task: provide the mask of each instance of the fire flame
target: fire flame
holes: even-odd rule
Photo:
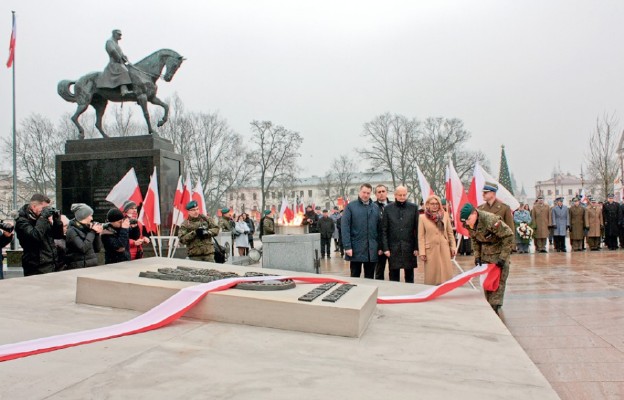
[[[287,226],[301,226],[304,218],[304,214],[300,213],[294,215],[292,219],[288,219],[288,217],[286,213],[283,216],[277,220],[278,225]]]

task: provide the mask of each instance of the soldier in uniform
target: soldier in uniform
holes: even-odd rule
[[[235,223],[232,219],[230,212],[231,210],[226,207],[221,209],[222,216],[220,217],[218,227],[219,225],[219,229],[223,232],[231,232],[235,229],[233,229]]]
[[[587,236],[588,245],[591,251],[599,251],[601,242],[601,233],[604,226],[602,211],[594,198],[590,198],[590,204],[585,211],[584,219],[585,223],[585,227],[588,231]]]
[[[614,201],[614,195],[609,193],[607,202],[603,206],[603,218],[605,239],[605,243],[610,250],[617,250],[617,243],[619,232],[620,210],[619,204]]]
[[[564,197],[560,197],[556,199],[556,204],[551,210],[554,241],[554,247],[557,252],[566,252],[565,237],[570,224],[569,221],[569,212],[567,206],[563,205]]]
[[[569,209],[570,240],[571,241],[572,251],[582,251],[583,249],[584,232],[585,224],[585,208],[580,205],[580,200],[577,196],[573,200],[573,205]]]
[[[499,216],[512,231],[515,232],[513,217],[510,207],[495,197],[498,190],[498,186],[496,183],[486,182],[483,188],[483,198],[485,202],[478,207],[479,210],[488,212]]]
[[[181,224],[178,235],[181,243],[187,246],[189,260],[215,262],[214,255],[215,251],[213,242],[213,238],[219,234],[219,227],[208,217],[200,213],[197,201],[193,200],[186,205],[188,212],[188,219]]]
[[[493,309],[497,314],[502,306],[506,283],[509,272],[510,264],[510,256],[514,240],[514,234],[510,227],[505,224],[500,217],[491,213],[476,209],[468,202],[461,210],[460,215],[460,219],[470,234],[472,241],[475,258],[475,265],[486,263],[495,263],[501,270],[500,280],[498,289],[495,292],[485,291],[486,298]]]
[[[537,198],[537,202],[531,211],[531,218],[536,227],[534,231],[534,239],[536,250],[536,252],[547,253],[546,247],[547,239],[549,235],[549,227],[551,224],[552,218],[549,205],[545,204],[543,196],[539,195]]]
[[[265,210],[264,215],[260,222],[259,227],[259,232],[260,230],[259,236],[261,241],[263,236],[275,234],[275,225],[274,220],[272,216],[272,210]]]
[[[120,86],[120,92],[122,97],[132,93],[127,87],[132,83],[126,64],[128,60],[118,43],[119,40],[121,40],[122,34],[119,29],[112,30],[112,37],[108,39],[105,45],[105,49],[110,58],[108,64],[103,72],[101,73],[96,82],[97,88],[105,88],[114,89]]]

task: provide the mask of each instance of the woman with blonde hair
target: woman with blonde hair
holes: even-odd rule
[[[452,227],[448,213],[443,210],[440,198],[435,195],[431,195],[424,204],[425,213],[419,218],[418,230],[419,250],[419,255],[424,264],[424,283],[430,285],[438,285],[450,279],[454,276],[451,258],[456,255],[456,245]]]

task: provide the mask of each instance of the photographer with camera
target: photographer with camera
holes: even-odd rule
[[[178,234],[181,243],[187,246],[188,254],[188,258],[192,260],[201,261],[215,262],[214,254],[215,252],[213,240],[219,233],[220,227],[205,215],[200,214],[197,201],[193,200],[186,205],[188,212],[188,219],[183,222],[180,226]]]
[[[11,242],[14,236],[14,225],[10,222],[6,222],[0,219],[0,279],[4,279],[4,275],[2,269],[3,260],[2,249]]]
[[[149,238],[144,236],[143,227],[138,221],[138,215],[137,204],[130,200],[128,200],[123,203],[122,209],[125,217],[129,218],[130,227],[129,228],[129,240],[131,260],[139,259],[143,257],[143,244],[147,244],[151,241]]]
[[[129,233],[130,221],[118,208],[111,208],[107,214],[107,223],[102,225],[101,238],[105,252],[105,264],[120,263],[118,262],[130,261],[129,238]]]
[[[61,212],[50,206],[51,201],[47,196],[40,194],[34,194],[31,198],[29,204],[25,204],[18,212],[18,216],[16,220],[15,231],[23,251],[22,258],[22,266],[25,276],[54,272],[58,261],[58,256],[54,240],[63,238],[63,225],[61,219]]]
[[[97,254],[102,248],[100,236],[102,229],[102,225],[93,221],[93,209],[84,203],[71,204],[71,210],[75,217],[69,221],[66,237],[66,265],[65,269],[74,269],[98,266],[98,261]]]

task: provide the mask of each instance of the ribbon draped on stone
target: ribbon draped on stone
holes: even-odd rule
[[[178,319],[205,297],[208,293],[226,290],[242,282],[289,279],[306,283],[325,283],[329,282],[346,283],[338,279],[323,277],[259,276],[261,277],[249,277],[229,278],[184,288],[152,309],[126,322],[105,327],[53,336],[4,345],[0,346],[0,362],[53,351],[66,348],[149,331],[168,325]],[[461,286],[474,277],[488,273],[497,266],[493,264],[484,264],[456,276],[448,281],[414,295],[392,296],[382,296],[377,299],[377,304],[389,304],[422,302],[434,299]]]

